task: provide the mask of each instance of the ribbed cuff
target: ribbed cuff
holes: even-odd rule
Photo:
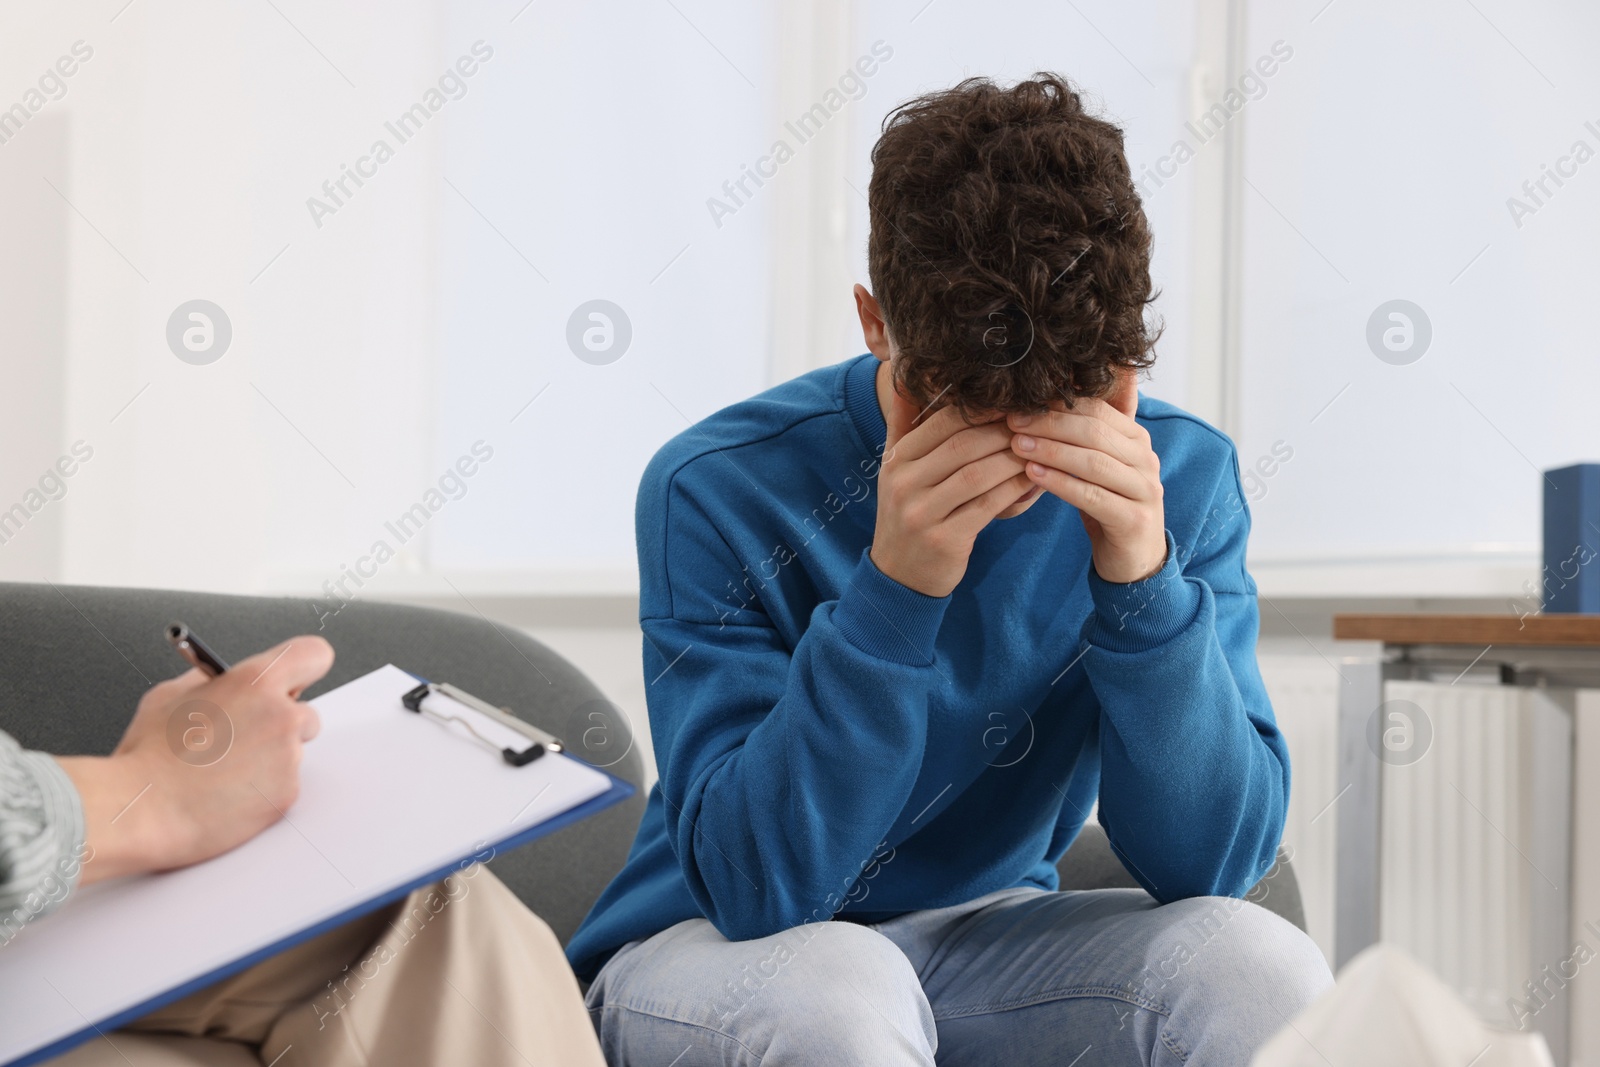
[[[867,548],[833,611],[832,620],[846,640],[868,655],[908,666],[927,666],[933,663],[935,641],[951,597],[930,597],[906,586],[883,574],[873,562]]]
[[[58,843],[58,855],[65,857],[56,872],[74,888],[81,873],[80,853],[86,842],[86,820],[82,799],[75,784],[60,763],[44,752],[28,752],[39,778],[47,814]]]
[[[0,757],[8,764],[4,768],[7,792],[5,810],[0,812],[0,836],[6,840],[7,853],[0,868],[0,917],[12,920],[0,925],[0,938],[19,921],[24,923],[55,909],[74,888],[81,874],[81,849],[85,841],[85,820],[82,802],[75,785],[59,763],[46,754],[22,750],[7,736],[1,735],[7,743]]]
[[[1162,645],[1176,636],[1192,622],[1199,607],[1201,593],[1182,574],[1175,543],[1170,531],[1166,531],[1167,559],[1160,571],[1146,579],[1126,584],[1108,582],[1098,576],[1091,565],[1088,574],[1088,585],[1095,611],[1094,625],[1087,636],[1094,645],[1113,652],[1139,652]]]

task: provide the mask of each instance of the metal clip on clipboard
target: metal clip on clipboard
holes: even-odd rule
[[[558,739],[511,714],[505,709],[498,708],[450,684],[427,682],[405,693],[401,703],[410,711],[424,715],[447,726],[453,723],[463,726],[476,741],[501,754],[505,762],[513,766],[524,766],[543,756],[546,752],[561,753],[565,747]],[[487,737],[446,702],[436,699],[441,696],[485,717],[499,726],[529,740],[529,745],[521,750],[499,744]]]

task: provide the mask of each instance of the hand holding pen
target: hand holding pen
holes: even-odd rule
[[[66,757],[59,760],[83,797],[89,854],[82,877],[86,881],[181,867],[229,851],[280,819],[299,795],[302,746],[316,736],[320,725],[315,711],[296,697],[323,676],[333,663],[333,649],[320,636],[297,637],[231,666],[180,623],[168,638],[196,668],[147,690],[119,745],[110,757]]]

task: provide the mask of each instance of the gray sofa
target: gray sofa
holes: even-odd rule
[[[61,754],[99,754],[111,751],[138,699],[149,684],[179,672],[184,666],[162,637],[167,622],[184,620],[226,657],[241,657],[298,633],[317,632],[317,620],[306,600],[228,596],[167,591],[0,583],[0,726],[27,746]],[[336,648],[337,660],[327,679],[306,694],[310,697],[390,662],[435,681],[454,681],[473,693],[520,712],[566,741],[571,752],[638,786],[643,782],[643,764],[627,721],[584,675],[551,649],[518,631],[465,614],[379,603],[354,602],[328,620],[322,632]],[[566,941],[625,858],[645,804],[642,791],[622,804],[491,861],[491,868]],[[1091,824],[1059,864],[1064,889],[1136,885],[1109,848],[1103,832]],[[1303,928],[1304,918],[1292,868],[1281,862],[1251,897]]]

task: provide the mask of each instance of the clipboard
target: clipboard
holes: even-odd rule
[[[39,1063],[364,914],[377,910],[466,866],[531,841],[610,807],[634,793],[633,785],[554,750],[517,767],[420,715],[409,714],[400,701],[421,679],[388,665],[315,699],[324,730],[304,751],[301,797],[285,818],[235,850],[193,867],[80,888],[58,911],[29,925],[0,951],[0,1064],[13,1067]]]
[[[401,703],[408,710],[432,719],[444,726],[459,726],[475,741],[500,754],[505,762],[513,766],[524,766],[546,754],[564,752],[564,745],[560,740],[512,714],[509,709],[499,708],[450,684],[425,681],[402,696]]]

